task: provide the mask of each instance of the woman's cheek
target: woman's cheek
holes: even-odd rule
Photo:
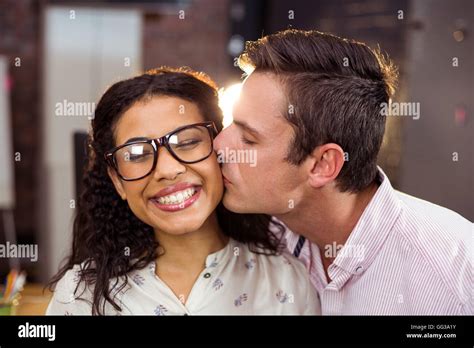
[[[216,160],[213,163],[211,170],[210,177],[210,189],[212,190],[214,201],[213,203],[217,205],[220,201],[222,198],[224,190],[222,175],[220,168]]]
[[[134,182],[130,182],[125,186],[125,190],[127,195],[127,202],[134,215],[138,218],[143,222],[150,224],[147,218],[146,209],[146,202],[144,202],[144,197],[141,196],[143,191],[141,185],[137,185],[136,186]]]

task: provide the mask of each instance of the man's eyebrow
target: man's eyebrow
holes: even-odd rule
[[[240,128],[244,129],[244,130],[249,132],[253,134],[251,135],[257,136],[261,135],[260,134],[257,130],[249,125],[245,122],[234,120],[233,123]]]

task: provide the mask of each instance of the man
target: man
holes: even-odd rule
[[[457,315],[472,314],[472,223],[454,212],[422,200],[394,191],[386,174],[375,164],[384,133],[385,117],[380,111],[394,91],[395,69],[386,58],[361,43],[314,31],[287,30],[249,43],[239,59],[239,65],[248,75],[244,82],[239,100],[234,107],[233,123],[216,138],[215,147],[223,154],[226,148],[257,152],[257,165],[242,163],[224,163],[222,167],[226,191],[223,202],[227,208],[237,213],[266,213],[274,216],[290,229],[285,235],[288,249],[303,261],[320,296],[323,314],[434,314]]]

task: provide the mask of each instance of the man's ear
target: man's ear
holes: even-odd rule
[[[114,185],[117,192],[123,200],[126,200],[126,194],[122,184],[122,182],[118,176],[115,170],[114,170],[109,167],[107,169],[108,174],[112,181]]]
[[[308,158],[310,170],[308,178],[308,181],[311,186],[315,188],[319,188],[335,181],[341,170],[344,164],[344,153],[342,149],[339,145],[332,143],[329,143],[316,147]]]

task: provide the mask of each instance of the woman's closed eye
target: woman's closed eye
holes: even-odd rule
[[[200,139],[190,139],[178,143],[176,146],[176,148],[187,150],[185,149],[191,149],[193,148],[202,142],[202,140]]]
[[[140,163],[138,162],[143,162],[153,157],[153,153],[149,152],[150,153],[136,154],[129,154],[128,156],[128,160],[131,162]]]

